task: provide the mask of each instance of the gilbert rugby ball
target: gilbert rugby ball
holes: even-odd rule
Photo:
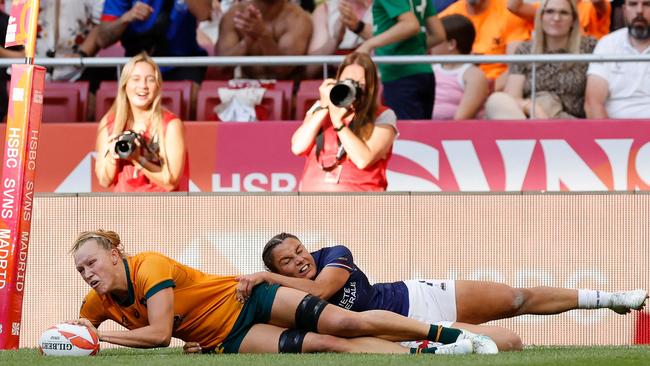
[[[86,326],[69,324],[56,324],[43,332],[40,338],[39,345],[40,349],[44,355],[53,356],[84,356],[95,355],[99,350],[99,340],[96,334],[92,333]]]

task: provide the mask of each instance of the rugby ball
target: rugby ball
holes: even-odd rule
[[[82,325],[64,324],[55,325],[45,330],[40,337],[39,348],[44,355],[53,356],[86,356],[98,354],[99,349],[99,340],[96,334],[91,331],[88,327]]]

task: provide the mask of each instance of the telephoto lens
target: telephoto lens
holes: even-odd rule
[[[357,98],[361,95],[362,91],[358,82],[354,80],[350,79],[346,79],[337,82],[332,88],[329,95],[331,103],[334,105],[341,108],[346,108],[353,104]]]
[[[115,144],[115,152],[120,159],[127,159],[134,153],[137,146],[135,140],[140,136],[135,132],[128,130],[119,136]]]

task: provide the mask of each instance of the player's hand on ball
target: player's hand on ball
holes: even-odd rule
[[[183,352],[186,354],[190,354],[201,353],[202,349],[199,343],[197,342],[186,342],[183,347]]]
[[[89,330],[97,336],[99,336],[99,333],[95,326],[87,319],[85,318],[78,318],[80,319],[66,321],[65,323],[76,325],[86,326]]]

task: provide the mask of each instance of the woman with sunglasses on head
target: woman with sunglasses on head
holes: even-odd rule
[[[532,76],[532,64],[511,64],[504,92],[494,93],[488,99],[485,107],[487,119],[525,119],[529,117],[539,119],[569,119],[585,117],[584,103],[586,80],[587,63],[537,63],[534,80]],[[536,13],[533,40],[520,44],[515,53],[524,55],[533,54],[591,54],[597,42],[594,38],[582,35],[578,12],[575,2],[570,0],[544,0]],[[536,92],[535,100],[532,96],[533,79]]]
[[[293,153],[307,158],[299,189],[301,191],[385,191],[387,186],[386,173],[387,164],[391,156],[392,146],[397,134],[395,113],[390,109],[378,103],[378,90],[379,84],[377,68],[368,55],[359,53],[350,53],[338,68],[336,79],[326,79],[319,88],[320,98],[307,112],[303,123],[293,135],[291,141]],[[344,103],[333,103],[330,99],[332,88],[342,81],[346,82],[356,95],[351,105],[344,107]]]

